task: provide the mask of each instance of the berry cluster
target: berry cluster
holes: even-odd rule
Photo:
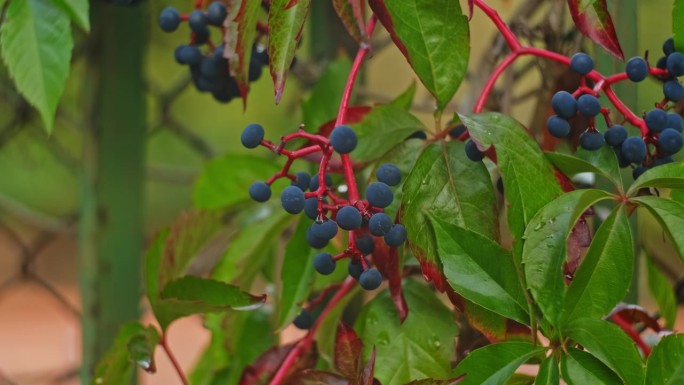
[[[280,178],[289,178],[292,184],[285,188],[281,195],[281,204],[284,210],[291,214],[303,213],[313,221],[306,234],[307,241],[312,248],[321,249],[337,236],[340,228],[348,232],[348,248],[336,256],[322,251],[314,257],[314,268],[321,274],[327,275],[333,273],[339,260],[350,257],[349,275],[358,280],[363,289],[373,290],[379,287],[382,281],[382,274],[371,266],[369,258],[374,251],[376,238],[381,238],[390,247],[399,247],[406,241],[407,233],[403,225],[394,222],[384,211],[392,202],[394,197],[391,187],[399,184],[401,180],[400,170],[394,165],[389,163],[382,164],[376,171],[377,182],[370,183],[365,190],[366,200],[355,199],[349,191],[349,198],[340,197],[332,190],[333,178],[324,172],[334,152],[344,157],[356,148],[357,137],[353,129],[346,125],[339,125],[332,130],[329,139],[321,135],[311,134],[301,129],[296,133],[284,137],[278,145],[264,139],[264,130],[261,125],[251,124],[244,129],[240,140],[244,146],[251,149],[261,145],[287,157],[288,161],[282,170],[268,180],[255,182],[249,188],[250,197],[257,202],[265,202],[271,198],[271,183]],[[289,173],[294,160],[318,152],[322,154],[319,173],[312,176],[305,172]],[[308,140],[308,145],[293,151],[284,148],[287,143],[296,138]],[[355,184],[347,188],[355,188]]]
[[[196,9],[188,14],[182,14],[173,7],[165,7],[159,15],[159,27],[166,32],[175,32],[179,27],[181,22],[187,22],[191,32],[191,43],[178,46],[175,51],[174,56],[177,63],[189,66],[194,85],[199,91],[211,93],[216,100],[226,103],[237,97],[241,97],[241,91],[236,80],[230,73],[230,64],[223,44],[216,46],[211,41],[210,26],[221,30],[221,36],[225,36],[225,28],[224,23],[228,16],[228,11],[224,3],[220,1],[213,1],[206,10]],[[268,65],[269,59],[265,48],[255,43],[252,54],[248,72],[248,81],[253,82],[260,78],[262,71],[262,67]],[[202,49],[203,45],[207,47],[204,53]]]

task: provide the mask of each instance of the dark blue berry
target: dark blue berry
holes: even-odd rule
[[[628,133],[625,127],[621,125],[614,125],[609,127],[605,133],[604,136],[606,143],[611,146],[618,146],[628,137]]]
[[[249,65],[248,74],[248,79],[251,83],[257,80],[261,77],[262,73],[262,67],[261,63],[256,60],[251,60]]]
[[[677,131],[682,132],[682,127],[684,122],[682,118],[679,114],[675,113],[668,113],[667,116],[667,127],[669,128],[673,128]]]
[[[458,139],[466,130],[465,126],[462,124],[458,124],[448,132],[449,136],[454,139]]]
[[[670,38],[666,39],[662,46],[663,53],[666,55],[670,55],[671,54],[675,51],[675,47],[673,38]]]
[[[570,133],[571,127],[568,121],[556,115],[552,115],[547,121],[547,128],[550,134],[555,137],[560,138],[567,137]]]
[[[679,52],[675,52],[669,55],[668,55],[666,64],[667,68],[671,75],[678,77],[684,75],[684,54]]]
[[[384,237],[385,243],[392,247],[399,247],[405,242],[407,235],[405,227],[401,224],[394,224],[390,230]]]
[[[624,156],[622,152],[622,145],[620,145],[613,148],[616,157],[620,168],[624,168],[629,167],[630,163]]]
[[[389,186],[381,182],[374,182],[369,184],[366,190],[366,197],[369,203],[370,204],[375,207],[384,208],[388,206],[392,203],[393,197],[392,191]]]
[[[189,25],[193,32],[199,32],[206,29],[208,21],[206,14],[201,10],[195,10],[190,13],[188,20]]]
[[[626,73],[629,79],[634,82],[639,82],[645,79],[648,75],[648,65],[645,59],[641,57],[632,57],[626,64]]]
[[[645,142],[639,137],[629,137],[621,144],[621,152],[627,162],[639,164],[643,161],[647,154],[647,148]]]
[[[465,145],[465,150],[466,156],[472,161],[476,161],[474,162],[481,161],[484,157],[484,153],[480,151],[474,141],[470,140],[468,140]]]
[[[341,154],[347,154],[353,151],[357,144],[357,137],[354,131],[351,127],[344,125],[338,126],[333,129],[330,135],[330,142],[332,146],[335,151]]]
[[[213,1],[207,9],[207,18],[210,23],[218,26],[222,25],[227,16],[227,10],[224,4],[218,1]]]
[[[202,45],[208,42],[210,37],[210,32],[209,28],[205,26],[204,28],[194,31],[194,39],[195,37],[194,43],[198,45]]]
[[[159,18],[159,24],[161,29],[166,32],[172,32],[176,30],[179,26],[181,19],[180,14],[175,8],[171,7],[166,7],[161,11]]]
[[[321,238],[315,236],[312,232],[312,228],[310,226],[307,230],[306,235],[306,239],[308,244],[312,247],[316,249],[321,249],[328,245],[329,239]]]
[[[319,183],[318,174],[312,176],[309,185],[309,189],[312,193],[313,192],[317,191],[319,187]],[[332,178],[329,174],[325,174],[325,182],[327,187],[330,188],[332,185]]]
[[[318,199],[314,197],[310,198],[306,198],[305,203],[304,211],[307,217],[314,220],[317,219],[318,215]]]
[[[577,101],[578,109],[580,114],[586,117],[594,117],[600,113],[601,107],[600,101],[594,96],[589,94],[584,94],[579,97]]]
[[[326,220],[321,222],[315,222],[311,227],[311,231],[312,235],[318,237],[318,238],[331,239],[335,237],[338,231],[338,226],[334,221],[330,220]]]
[[[226,60],[220,57],[212,56],[207,56],[202,58],[200,65],[201,74],[207,78],[214,80],[218,80],[222,74],[225,72],[227,64]]]
[[[378,270],[372,268],[363,272],[359,277],[359,283],[362,288],[366,290],[374,290],[378,288],[382,282],[382,276]]]
[[[175,55],[176,61],[180,64],[192,65],[196,65],[200,63],[202,59],[202,54],[199,48],[195,46],[189,45],[182,45],[176,48]]]
[[[659,148],[664,152],[668,154],[674,154],[680,151],[683,145],[683,141],[682,134],[678,131],[672,128],[667,128],[660,133],[658,140]]]
[[[291,184],[298,187],[299,188],[303,191],[307,190],[310,184],[311,177],[310,176],[307,172],[302,171],[295,173],[295,180],[293,180]]]
[[[253,46],[252,55],[252,60],[255,60],[263,66],[265,66],[269,64],[269,57],[266,48],[256,44]]]
[[[677,102],[684,99],[684,87],[677,80],[673,79],[665,82],[663,86],[663,93],[666,98],[674,102]]]
[[[597,131],[588,130],[581,134],[580,139],[580,146],[586,150],[593,151],[597,150],[603,146],[604,142],[604,138],[602,134]]]
[[[336,266],[336,262],[333,258],[331,254],[324,252],[317,254],[314,258],[314,267],[317,272],[323,275],[328,275],[334,272]]]
[[[383,236],[391,230],[392,226],[392,222],[390,218],[387,214],[383,213],[376,213],[371,216],[369,220],[368,227],[371,233],[376,236]]]
[[[355,239],[357,248],[362,254],[366,255],[370,254],[374,251],[374,247],[375,245],[372,237],[368,235],[364,235]]]
[[[304,208],[305,204],[305,196],[303,191],[299,187],[295,186],[287,186],[281,195],[281,202],[283,209],[287,212],[291,214],[297,214],[301,212]]]
[[[398,167],[393,164],[389,163],[383,163],[376,171],[376,176],[379,181],[386,184],[390,186],[395,186],[399,184],[401,180],[401,173]]]
[[[298,316],[294,319],[293,324],[298,328],[304,330],[310,329],[313,325],[314,321],[313,317],[309,311],[302,309]]]
[[[345,230],[354,230],[360,227],[362,223],[363,218],[359,211],[353,206],[345,206],[338,210],[336,217],[336,221],[339,227]]]
[[[641,166],[634,168],[632,172],[632,176],[634,180],[638,179],[643,173],[649,170],[649,167],[644,166]]]
[[[254,182],[249,189],[249,194],[252,199],[258,202],[264,202],[268,201],[271,196],[271,189],[269,185],[264,182]]]
[[[577,111],[577,102],[573,96],[569,92],[563,91],[559,91],[554,94],[551,101],[552,107],[555,113],[559,116],[566,119],[573,117]]]
[[[243,131],[241,138],[241,142],[244,147],[249,148],[254,148],[258,146],[264,137],[264,130],[262,126],[258,124],[249,124]]]
[[[666,128],[667,128],[667,114],[664,110],[660,109],[653,109],[648,112],[645,117],[644,120],[647,126],[651,131],[656,132],[660,132]]]
[[[656,167],[662,165],[674,162],[674,159],[670,156],[665,156],[667,157],[663,157],[655,158],[652,163],[652,167]]]
[[[665,70],[667,67],[667,56],[663,56],[657,61],[656,66],[659,69]]]
[[[360,259],[356,260],[352,259],[348,265],[348,269],[349,275],[353,278],[358,280],[359,279],[361,274],[364,272],[363,265]]]
[[[425,131],[421,130],[418,130],[414,132],[409,136],[405,139],[416,139],[425,140],[427,139],[427,135]]]
[[[594,63],[592,57],[585,53],[579,52],[572,56],[570,63],[570,68],[581,75],[585,75],[592,71],[594,67]]]

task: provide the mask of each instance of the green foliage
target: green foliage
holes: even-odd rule
[[[589,151],[581,148],[573,155],[552,152],[546,153],[547,158],[559,169],[567,176],[573,176],[579,173],[591,172],[604,177],[614,185],[618,192],[623,193],[623,183],[621,174],[618,165],[615,153],[611,148],[605,146],[600,149],[595,151]]]
[[[648,284],[651,294],[655,300],[661,313],[661,317],[665,320],[665,327],[669,329],[673,328],[677,313],[677,302],[673,288],[673,286],[656,265],[652,258],[646,257],[646,264],[648,280]]]
[[[351,63],[347,58],[342,57],[329,64],[312,89],[309,98],[302,103],[303,121],[306,130],[310,132],[317,132],[321,126],[334,118],[338,110],[339,102],[336,98],[330,98],[329,95],[339,95],[343,92],[346,81],[345,76],[350,71]]]
[[[674,37],[675,46],[679,52],[684,50],[684,1],[680,0],[675,0],[673,9],[672,18],[672,29]]]
[[[650,384],[657,384],[672,385],[680,383],[684,380],[684,336],[683,334],[665,336],[658,344],[652,352],[648,359],[646,369],[645,383]]]
[[[545,348],[526,342],[503,342],[489,345],[474,351],[467,356],[456,368],[455,375],[465,375],[464,379],[460,384],[485,385],[503,384],[511,377],[518,367],[526,362],[530,359],[544,352]]]
[[[404,141],[406,138],[416,131],[424,128],[423,123],[404,108],[390,104],[375,107],[358,123],[353,125],[359,141],[359,144],[353,153],[354,159],[361,161],[371,161],[383,156],[393,148]]]

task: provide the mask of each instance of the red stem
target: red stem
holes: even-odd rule
[[[168,334],[168,330],[163,333],[161,339],[160,344],[171,362],[180,379],[181,383],[184,385],[189,385],[189,382],[181,366],[174,355],[168,344],[167,336]]]
[[[300,356],[310,348],[315,336],[317,330],[327,315],[352,289],[356,282],[353,278],[348,277],[336,293],[330,300],[304,338],[298,341],[292,350],[288,354],[278,369],[269,385],[278,385],[282,384],[289,370]]]
[[[617,314],[613,314],[611,317],[616,324],[627,333],[630,338],[637,344],[647,358],[650,355],[651,349],[643,340],[639,334],[634,330],[630,324]]]

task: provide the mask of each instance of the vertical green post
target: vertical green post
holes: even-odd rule
[[[90,125],[86,128],[83,143],[83,165],[81,205],[81,219],[79,231],[80,269],[83,314],[82,325],[83,347],[82,384],[89,384],[96,364],[110,346],[121,324],[139,318],[139,304],[141,296],[141,260],[143,236],[143,206],[144,154],[146,134],[146,101],[143,74],[144,54],[147,38],[147,6],[119,7],[95,0],[92,4],[92,34],[90,38],[86,87],[83,104],[90,105]]]

